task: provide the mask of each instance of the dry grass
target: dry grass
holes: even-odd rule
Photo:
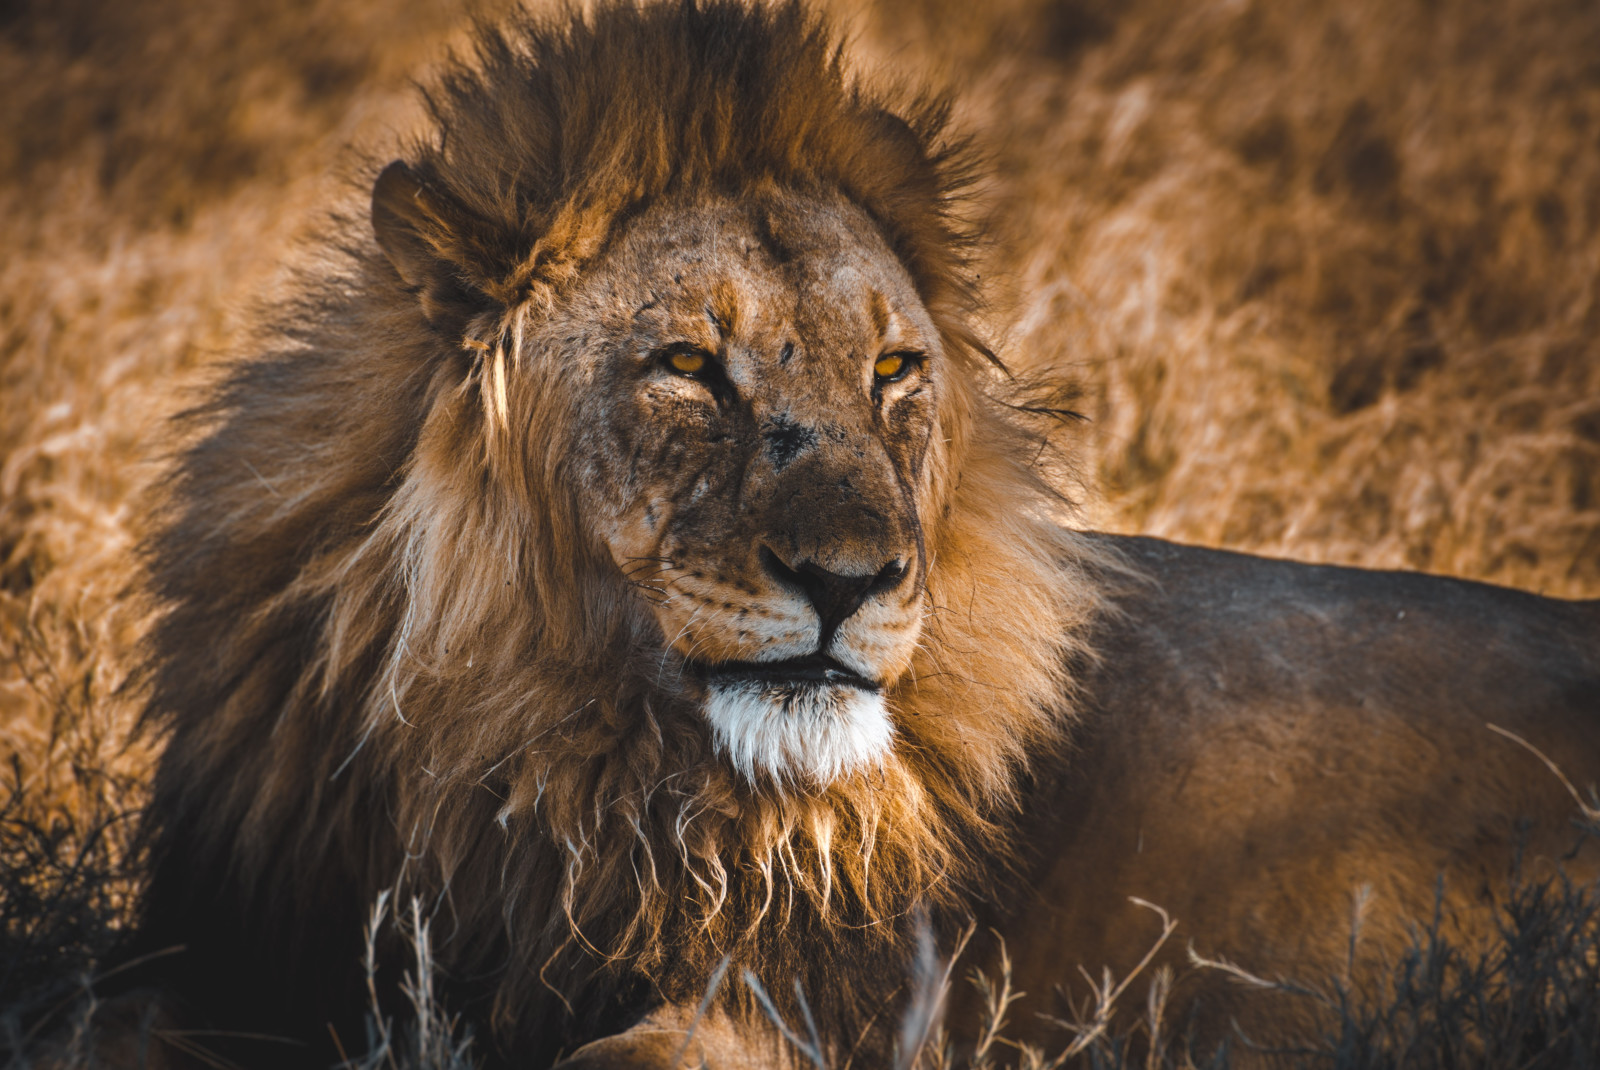
[[[1363,913],[1359,899],[1350,915],[1350,958],[1342,974],[1326,977],[1259,978],[1225,961],[1206,960],[1189,950],[1190,966],[1223,972],[1258,998],[1308,1003],[1322,1031],[1296,1049],[1266,1048],[1241,1031],[1214,1048],[1197,1046],[1182,1019],[1170,1015],[1171,967],[1147,968],[1179,923],[1158,907],[1141,902],[1161,916],[1162,930],[1144,960],[1123,976],[1088,977],[1090,994],[1070,1018],[1055,1020],[1062,1039],[1048,1047],[1008,1038],[1009,1012],[1026,993],[1015,990],[1004,945],[993,977],[975,969],[966,978],[981,996],[981,1021],[961,1032],[975,1039],[960,1048],[949,1042],[941,1012],[966,939],[945,962],[926,954],[918,966],[895,1070],[1225,1070],[1234,1065],[1301,1067],[1329,1070],[1585,1070],[1600,1061],[1600,884],[1523,879],[1516,865],[1495,909],[1495,934],[1483,947],[1469,949],[1451,941],[1441,886],[1433,916],[1414,922],[1406,948],[1376,974],[1377,983],[1353,984]],[[784,1021],[765,999],[769,1016],[794,1049],[799,1065],[818,1070],[839,1066],[802,1027]],[[1586,836],[1600,836],[1591,797],[1580,809]]]
[[[1326,561],[1424,568],[1572,596],[1600,596],[1600,6],[1581,0],[1449,0],[1398,7],[1373,0],[1183,3],[1172,0],[920,0],[855,7],[841,1],[865,63],[948,81],[961,90],[961,113],[992,154],[994,323],[1019,370],[1082,380],[1092,421],[1079,443],[1106,527]],[[0,18],[0,474],[0,964],[0,1000],[48,999],[93,964],[117,930],[133,887],[125,817],[138,803],[150,747],[128,738],[136,698],[123,688],[141,621],[128,595],[139,489],[159,464],[161,421],[230,346],[327,206],[345,196],[350,147],[381,153],[416,115],[409,83],[466,18],[456,0],[306,0],[200,5],[172,1],[22,0]],[[1430,1039],[1418,1010],[1380,1025]],[[1418,977],[1439,960],[1419,944]]]

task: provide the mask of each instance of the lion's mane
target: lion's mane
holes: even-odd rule
[[[353,215],[206,402],[188,417],[191,436],[165,485],[145,554],[159,621],[151,632],[149,721],[168,735],[147,826],[156,867],[143,926],[148,942],[186,942],[190,992],[250,962],[254,1001],[324,1020],[320,1002],[346,998],[344,981],[287,989],[283,977],[355,977],[365,911],[385,888],[436,908],[435,951],[463,995],[488,1001],[505,1042],[549,1053],[648,990],[692,1003],[724,956],[782,994],[799,978],[833,1043],[847,1046],[875,1012],[867,977],[889,998],[918,915],[944,926],[978,902],[1007,852],[1005,828],[1031,750],[1059,736],[1070,714],[1069,662],[1097,601],[1094,550],[1060,524],[1067,506],[971,322],[977,305],[962,198],[972,172],[937,103],[894,96],[852,80],[829,33],[797,6],[711,2],[611,7],[560,22],[528,16],[479,32],[472,57],[453,63],[428,97],[433,131],[406,153],[430,193],[458,210],[424,235],[446,272],[433,288],[406,285]],[[870,213],[910,272],[956,366],[946,515],[928,518],[930,616],[913,670],[890,694],[899,741],[884,767],[818,790],[746,785],[714,751],[702,716],[656,689],[663,637],[571,504],[565,450],[584,400],[549,391],[497,342],[556,305],[621,223],[658,197],[768,189],[842,193]]]

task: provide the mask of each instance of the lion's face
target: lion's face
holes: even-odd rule
[[[698,700],[719,745],[746,776],[807,777],[820,784],[882,759],[894,737],[884,692],[907,670],[921,629],[928,554],[922,518],[936,509],[933,477],[946,449],[940,433],[941,341],[907,274],[866,215],[845,202],[775,196],[761,204],[724,202],[654,206],[624,229],[548,329],[571,374],[585,376],[578,395],[600,401],[580,414],[575,481],[582,514],[597,520],[606,551],[661,626],[660,681]]]

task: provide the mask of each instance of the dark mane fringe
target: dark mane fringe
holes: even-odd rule
[[[162,966],[209,1020],[248,1027],[238,1008],[320,1037],[330,1018],[358,1039],[364,998],[356,987],[362,923],[380,890],[420,896],[439,914],[434,947],[461,1001],[522,1056],[544,1057],[619,1024],[654,997],[694,1003],[724,955],[788,1006],[798,979],[833,1050],[884,1050],[918,915],[952,929],[1007,858],[1006,829],[1030,750],[1061,732],[1071,706],[1066,665],[1097,602],[1095,550],[1060,525],[1067,506],[1037,465],[1039,439],[984,393],[992,373],[968,320],[977,303],[962,198],[972,166],[937,100],[891,100],[849,80],[835,41],[795,3],[684,2],[604,6],[586,20],[528,16],[479,31],[474,57],[453,64],[429,96],[436,132],[410,152],[410,168],[451,215],[424,236],[466,300],[484,302],[450,333],[423,311],[363,227],[333,236],[327,260],[187,424],[191,439],[161,490],[144,550],[156,623],[148,638],[149,727],[168,736],[145,829],[156,865],[135,954],[188,943]],[[557,479],[576,400],[513,383],[517,435],[484,420],[485,355],[461,349],[473,330],[550,309],[623,221],[657,198],[704,193],[757,197],[772,189],[846,196],[869,211],[913,276],[953,359],[949,509],[930,525],[929,623],[913,670],[890,697],[900,739],[886,767],[813,792],[749,788],[712,749],[701,715],[656,686],[661,638],[645,607],[567,507]],[[734,1013],[755,1013],[742,984],[722,990]]]

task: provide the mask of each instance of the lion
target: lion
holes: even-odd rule
[[[974,158],[941,101],[852,80],[832,31],[796,3],[687,0],[512,19],[485,29],[428,94],[433,128],[375,176],[368,213],[344,216],[327,252],[182,427],[186,442],[162,486],[143,553],[152,605],[146,722],[166,740],[143,830],[152,872],[122,979],[155,989],[186,1053],[252,1067],[332,1062],[364,1047],[363,929],[376,902],[416,901],[428,913],[446,1002],[473,1024],[491,1066],[769,1066],[792,1059],[765,1013],[811,1022],[827,1058],[869,1067],[892,1059],[919,948],[980,920],[1011,947],[1019,980],[1042,997],[1077,964],[1129,970],[1152,937],[1130,895],[1167,906],[1201,948],[1262,970],[1336,962],[1346,934],[1324,915],[1363,883],[1393,917],[1428,904],[1437,874],[1469,904],[1507,854],[1519,816],[1538,822],[1529,850],[1556,858],[1571,800],[1530,755],[1480,728],[1489,719],[1557,755],[1574,777],[1600,773],[1600,609],[1455,580],[1307,566],[1085,531],[1040,421],[1055,415],[982,339]],[[1202,977],[1179,987],[1203,1033],[1249,1013]],[[380,932],[371,983],[381,1003],[397,998],[398,949]],[[1251,1022],[1289,1033],[1305,1024],[1272,1009]]]

